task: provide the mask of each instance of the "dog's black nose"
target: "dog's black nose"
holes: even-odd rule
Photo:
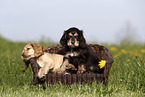
[[[76,43],[74,42],[76,41],[71,41],[72,44]]]
[[[73,37],[71,40],[72,45],[73,44],[75,43],[75,39]]]
[[[24,54],[20,55],[23,56],[24,56]]]

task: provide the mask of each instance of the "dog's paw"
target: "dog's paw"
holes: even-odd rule
[[[46,76],[42,73],[38,73],[38,78],[41,79],[45,77]]]
[[[85,72],[86,71],[85,66],[86,65],[81,65],[77,67],[79,68],[78,69],[77,74],[81,74]]]
[[[66,69],[75,70],[77,70],[77,68],[75,68],[75,66],[71,64],[68,64],[66,67]]]
[[[44,81],[46,80],[46,76],[44,76],[39,80]]]
[[[44,81],[46,80],[46,76],[42,75],[40,76],[39,74],[38,78],[39,80]]]
[[[83,70],[79,70],[78,69],[77,74],[82,74],[86,71]]]

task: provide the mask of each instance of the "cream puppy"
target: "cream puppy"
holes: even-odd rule
[[[29,62],[31,58],[35,58],[40,68],[38,72],[38,77],[39,79],[44,78],[47,73],[50,72],[51,69],[51,72],[56,73],[66,73],[65,71],[67,66],[68,68],[69,66],[68,60],[64,58],[64,56],[57,54],[49,54],[51,53],[44,52],[44,49],[40,44],[34,43],[31,44],[29,44],[24,47],[22,54],[22,58],[25,63],[28,63],[28,64],[26,64],[26,68],[27,68],[29,64]]]

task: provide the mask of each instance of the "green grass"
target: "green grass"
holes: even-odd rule
[[[32,73],[31,68],[27,68],[26,72],[22,72],[21,70],[24,66],[24,64],[21,58],[21,54],[23,47],[28,43],[13,42],[0,38],[0,63],[1,61],[0,68],[0,97],[29,97],[40,96],[44,97],[48,96],[53,97],[111,97],[144,97],[145,95],[145,51],[144,53],[145,46],[143,45],[135,44],[137,45],[129,45],[131,44],[117,46],[115,45],[109,46],[111,45],[105,45],[105,48],[106,47],[110,50],[114,57],[114,62],[113,64],[110,72],[109,83],[107,87],[95,83],[91,85],[85,84],[87,85],[75,85],[67,86],[59,84],[54,86],[46,87],[48,88],[44,89],[40,87],[33,86],[32,81]],[[46,43],[42,43],[40,44],[46,47],[51,45],[53,44]]]

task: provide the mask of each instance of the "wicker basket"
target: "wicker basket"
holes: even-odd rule
[[[69,85],[78,83],[83,84],[88,83],[92,83],[96,81],[97,81],[97,83],[101,82],[102,83],[105,85],[109,84],[108,83],[108,79],[111,66],[113,62],[113,58],[111,54],[108,49],[103,46],[95,44],[90,44],[87,46],[91,47],[91,48],[94,52],[100,59],[101,60],[106,60],[106,64],[104,69],[103,72],[104,73],[98,74],[92,72],[88,72],[83,74],[54,74],[50,73],[46,75],[46,77],[45,81],[41,81],[35,76],[37,76],[38,68],[36,61],[33,59],[30,61],[34,76],[33,77],[33,84],[43,84],[44,82],[48,85],[54,85],[58,83],[64,84],[65,85]],[[51,46],[45,49],[45,52],[54,53],[58,53],[58,51],[64,49],[61,45],[53,45],[55,46]]]
[[[46,84],[49,86],[54,85],[60,83],[58,84],[68,85],[77,84],[75,83],[80,84],[87,84],[85,83],[90,84],[96,81],[99,82],[103,77],[100,77],[100,74],[89,74],[85,73],[87,74],[64,74],[66,75],[62,74],[48,74],[46,80]],[[103,76],[103,74],[101,75]]]

